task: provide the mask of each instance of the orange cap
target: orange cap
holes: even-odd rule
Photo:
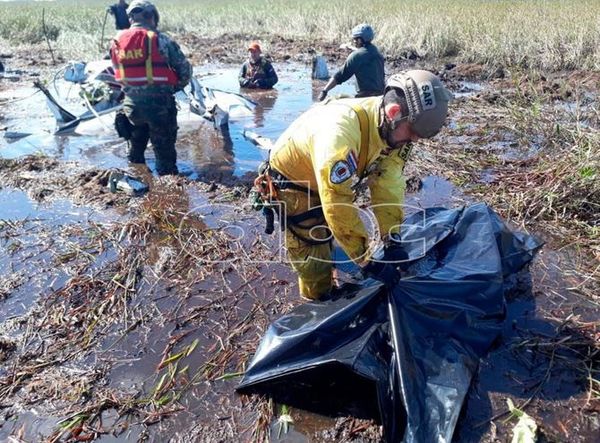
[[[248,50],[259,51],[261,51],[261,48],[258,42],[253,42],[248,46]]]

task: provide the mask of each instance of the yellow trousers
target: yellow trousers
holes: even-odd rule
[[[309,299],[316,300],[330,291],[332,284],[332,272],[333,271],[331,233],[322,214],[319,216],[302,221],[298,224],[289,224],[286,228],[285,236],[288,255],[292,268],[298,273],[300,295]],[[318,196],[304,191],[293,189],[278,190],[278,199],[281,204],[282,215],[292,216],[300,214],[320,205]]]

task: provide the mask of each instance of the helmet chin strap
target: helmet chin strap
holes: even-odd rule
[[[380,108],[380,124],[378,128],[379,133],[382,139],[386,141],[387,144],[390,149],[398,149],[412,142],[410,140],[395,142],[392,141],[392,135],[395,129],[404,121],[408,121],[409,117],[407,116],[403,116],[397,119],[391,120],[386,114],[384,105],[382,100]]]
[[[412,145],[412,141],[410,140],[405,140],[401,141],[397,141],[394,146],[391,142],[387,141],[389,146],[391,150],[398,150],[406,147],[410,147]]]

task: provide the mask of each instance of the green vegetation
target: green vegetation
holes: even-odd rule
[[[445,133],[451,136],[433,149],[433,158],[415,154],[407,166],[417,171],[432,171],[447,178],[477,200],[485,201],[511,221],[553,239],[561,247],[575,246],[579,270],[587,281],[576,289],[594,299],[598,293],[598,260],[600,253],[600,134],[597,129],[600,121],[594,94],[587,90],[597,91],[597,76],[582,75],[548,81],[531,73],[520,73],[512,71],[505,81],[502,96],[482,95],[488,99],[457,101],[450,110],[451,118],[462,120],[463,124],[447,128]]]
[[[504,104],[507,111],[506,127],[520,134],[521,141],[524,145],[537,143],[539,147],[538,155],[524,161],[506,162],[497,168],[499,176],[496,185],[491,187],[492,201],[500,207],[505,207],[509,216],[519,221],[533,223],[543,221],[553,222],[555,226],[565,226],[580,245],[588,246],[597,253],[600,249],[600,237],[597,230],[600,211],[600,134],[586,125],[582,115],[573,115],[567,118],[565,110],[551,105],[553,98],[537,91],[533,81],[516,84],[516,97],[512,100],[506,100]],[[596,109],[590,107],[588,117],[597,121]],[[552,232],[564,238],[564,233]],[[578,102],[581,97],[576,95]]]
[[[300,2],[293,0],[224,0],[217,2],[206,0],[156,0],[161,16],[161,28],[174,34],[192,33],[202,37],[218,37],[226,33],[263,37],[276,36],[313,41],[346,42],[352,26],[363,21],[371,23],[377,31],[377,42],[388,57],[401,58],[411,54],[423,58],[455,56],[459,61],[481,63],[491,66],[499,65],[552,70],[569,69],[600,69],[600,3],[596,0],[458,0],[450,2],[439,2],[435,0],[407,0],[400,2],[377,0],[369,2],[354,0],[307,0]],[[45,7],[49,33],[58,51],[68,58],[93,58],[101,54],[100,41],[106,6],[112,1],[90,0],[84,3],[67,0],[53,3],[21,2],[3,3],[0,18],[0,45],[5,47],[40,42],[42,38],[41,11]],[[114,31],[114,23],[110,15],[106,23],[105,37],[110,37]]]

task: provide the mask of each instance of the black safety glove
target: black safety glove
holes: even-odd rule
[[[320,102],[324,100],[327,96],[328,92],[326,90],[322,90],[319,95],[318,100]]]
[[[385,262],[391,262],[395,264],[395,266],[401,266],[407,262],[409,258],[408,254],[403,247],[401,241],[402,241],[400,235],[396,233],[389,236],[385,242],[385,245],[383,251],[384,252],[383,256]]]
[[[409,257],[402,245],[402,241],[399,234],[394,233],[389,235],[381,246],[374,251],[371,260],[363,267],[362,272],[365,276],[371,277],[383,282],[390,289],[396,286],[401,277],[401,272],[400,268],[408,261]]]
[[[400,279],[400,273],[392,263],[384,263],[379,261],[371,260],[362,269],[362,271],[365,276],[373,278],[382,282],[389,289],[394,288]]]
[[[249,79],[244,79],[240,82],[240,86],[243,87],[249,87],[249,86],[251,82],[251,80]]]

